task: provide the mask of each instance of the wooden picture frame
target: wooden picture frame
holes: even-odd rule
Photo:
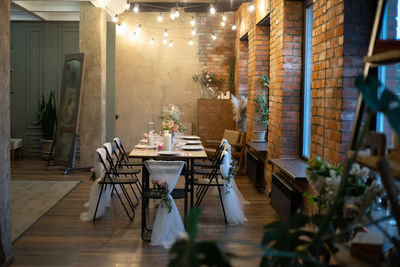
[[[82,87],[84,72],[85,55],[81,53],[79,54],[73,54],[65,55],[61,91],[60,101],[58,113],[56,137],[54,151],[54,164],[65,166],[68,168],[74,168],[77,141],[77,137],[79,129],[80,108],[82,95]]]

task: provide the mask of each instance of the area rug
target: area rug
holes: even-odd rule
[[[19,238],[25,231],[61,200],[75,187],[81,182],[77,181],[55,181],[33,180],[11,180],[11,213],[12,235],[12,240],[13,242]]]

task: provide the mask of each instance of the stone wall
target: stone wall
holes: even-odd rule
[[[11,237],[10,194],[10,110],[10,43],[10,0],[0,0],[0,53],[2,56],[0,60],[0,144],[0,226],[0,266],[11,257]]]

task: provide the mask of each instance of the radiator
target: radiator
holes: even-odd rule
[[[288,183],[282,175],[278,173],[272,173],[271,197],[271,205],[277,213],[282,221],[289,226],[290,221],[290,217],[297,209],[300,205],[300,195],[298,191],[295,187]]]

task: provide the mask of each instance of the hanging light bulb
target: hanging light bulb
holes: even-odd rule
[[[173,9],[171,9],[170,12],[170,16],[171,20],[174,20],[175,18],[175,13]]]
[[[190,46],[194,46],[192,45],[194,44],[192,38],[190,38],[188,43],[189,43]]]
[[[213,16],[214,15],[216,11],[213,4],[210,4],[210,12]]]
[[[193,16],[190,22],[190,25],[193,26],[195,25],[195,20]]]
[[[227,19],[225,12],[224,14],[223,12],[222,21],[226,21]]]
[[[212,36],[211,36],[214,41],[215,39],[216,41],[217,37],[215,33],[212,33]]]
[[[255,7],[253,2],[251,2],[249,6],[249,11],[252,12],[254,11]]]
[[[112,20],[115,24],[116,23],[118,22],[118,15],[115,15]]]
[[[118,34],[122,34],[126,32],[125,31],[127,30],[127,25],[124,23],[121,24],[120,22],[118,25],[117,23],[116,31]]]
[[[150,44],[153,45],[154,45],[154,39],[153,37],[150,41]]]
[[[169,43],[169,47],[173,47],[173,42],[171,40]]]
[[[163,18],[163,16],[161,12],[160,11],[160,15],[159,13],[157,20],[159,21],[157,22],[162,22]]]
[[[165,44],[167,44],[167,40],[166,37],[164,37],[163,42]]]
[[[130,3],[128,0],[125,6],[125,9],[128,10],[130,9]]]
[[[164,32],[164,37],[167,37],[168,35],[167,29],[165,29]]]
[[[137,13],[139,12],[139,4],[137,3],[135,3],[133,10],[136,14]]]
[[[192,28],[191,34],[194,35],[196,34],[196,32],[195,28]]]
[[[174,14],[176,18],[178,18],[180,14],[179,13],[178,7],[177,9],[176,7]]]
[[[232,30],[236,30],[237,26],[236,25],[232,25],[231,28]]]
[[[221,21],[221,26],[224,27],[225,27],[226,23],[223,21]]]
[[[138,24],[137,30],[137,34],[140,34],[141,30],[141,24]]]

